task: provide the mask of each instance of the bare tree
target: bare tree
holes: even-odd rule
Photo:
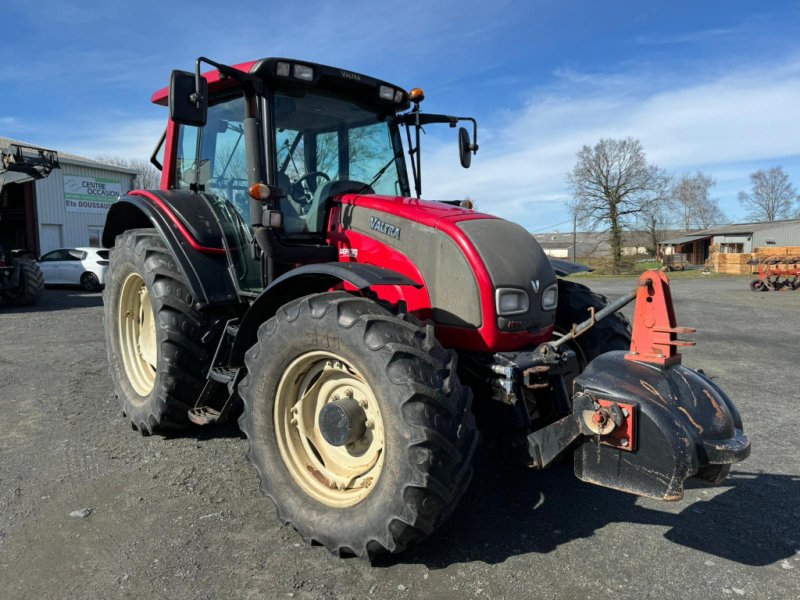
[[[790,212],[795,201],[800,201],[795,188],[780,165],[766,170],[762,169],[752,172],[750,176],[752,187],[752,193],[739,192],[739,201],[748,211],[748,218],[753,221],[772,221],[789,217]]]
[[[570,206],[579,223],[594,228],[601,224],[609,227],[612,250],[613,272],[618,273],[621,265],[623,228],[631,225],[636,216],[652,203],[666,201],[669,180],[664,171],[652,163],[648,164],[640,142],[630,137],[623,139],[601,139],[594,147],[584,146],[577,155],[577,163],[567,177],[575,201]]]
[[[695,217],[695,225],[701,229],[707,229],[713,226],[723,224],[729,222],[728,218],[721,209],[717,200],[709,198],[709,199],[698,204],[696,208]]]
[[[133,186],[139,189],[155,189],[159,188],[161,179],[161,173],[148,161],[140,159],[131,159],[118,156],[102,155],[95,157],[98,161],[119,166],[133,170],[137,172]]]
[[[716,181],[711,177],[700,172],[693,175],[683,174],[677,179],[670,193],[670,206],[675,213],[680,227],[687,231],[694,229],[704,229],[723,222],[727,219],[715,199],[710,198],[710,190],[716,185]]]
[[[668,234],[674,223],[674,218],[666,202],[649,202],[637,216],[636,221],[637,227],[648,234],[648,252],[657,259],[661,259],[660,252],[660,244],[666,239]]]

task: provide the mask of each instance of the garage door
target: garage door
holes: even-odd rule
[[[40,249],[40,254],[44,254],[52,250],[58,249],[63,247],[62,225],[58,224],[41,224]]]

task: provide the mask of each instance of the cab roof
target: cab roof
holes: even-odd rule
[[[285,86],[308,87],[323,83],[327,86],[346,88],[356,93],[368,93],[371,87],[377,101],[379,86],[388,86],[402,93],[401,101],[395,103],[387,102],[395,105],[396,111],[405,110],[410,106],[408,92],[399,86],[361,74],[334,67],[288,58],[271,57],[232,65],[237,70],[260,77],[270,82],[278,83]],[[301,65],[313,68],[313,79],[309,81],[300,81],[290,76],[279,76],[277,70],[278,63],[288,63],[292,66]],[[202,74],[208,82],[210,91],[215,92],[220,90],[221,82],[231,81],[229,77],[221,77],[218,70],[212,70]],[[169,87],[164,87],[155,92],[151,99],[153,103],[166,106],[168,102]]]

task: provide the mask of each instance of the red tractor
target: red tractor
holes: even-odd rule
[[[690,330],[676,327],[666,278],[660,272],[646,272],[635,291],[611,305],[584,286],[560,279],[567,267],[551,264],[533,237],[519,225],[472,210],[466,203],[421,201],[420,131],[424,125],[470,123],[457,131],[461,163],[466,168],[477,149],[475,120],[420,112],[421,93],[353,72],[292,59],[270,58],[229,67],[200,57],[194,73],[173,71],[169,88],[156,92],[152,102],[169,106],[169,121],[152,161],[162,170],[162,189],[127,193],[109,211],[102,242],[112,250],[104,299],[108,356],[116,393],[131,425],[145,435],[170,428],[215,423],[237,415],[249,442],[248,456],[281,519],[334,553],[370,558],[382,552],[398,552],[430,534],[450,515],[469,484],[478,431],[529,465],[542,468],[561,456],[570,457],[581,480],[665,500],[681,499],[687,477],[719,483],[751,449],[732,401],[707,377],[680,364],[677,335]],[[636,298],[634,337],[619,308]],[[409,152],[416,199],[411,194],[404,152]],[[216,69],[201,76],[201,62]]]

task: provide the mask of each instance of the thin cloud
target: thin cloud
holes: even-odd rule
[[[570,199],[564,176],[574,165],[576,152],[585,144],[593,144],[602,137],[635,137],[641,140],[650,160],[674,172],[695,169],[704,164],[712,174],[733,162],[750,163],[800,155],[800,123],[795,114],[800,103],[800,61],[794,60],[772,68],[754,68],[717,76],[709,81],[684,83],[664,90],[660,80],[650,87],[642,73],[614,74],[617,84],[627,78],[629,85],[602,85],[603,78],[574,81],[532,90],[528,104],[506,114],[481,141],[481,149],[469,171],[457,171],[454,141],[438,139],[428,143],[426,197],[462,198],[468,195],[477,200],[481,209],[529,225],[566,219],[566,200]],[[722,198],[724,208],[733,214],[739,210],[734,198]],[[740,176],[743,183],[750,171],[743,169]]]
[[[644,45],[663,45],[693,43],[730,35],[735,31],[732,29],[710,29],[671,36],[653,36],[641,35],[636,38],[636,43]]]
[[[75,121],[61,124],[61,129],[54,134],[47,136],[47,143],[56,149],[91,158],[99,155],[148,160],[165,127],[166,121],[166,109],[161,118],[137,119],[123,118],[116,120],[112,118],[95,121]]]

